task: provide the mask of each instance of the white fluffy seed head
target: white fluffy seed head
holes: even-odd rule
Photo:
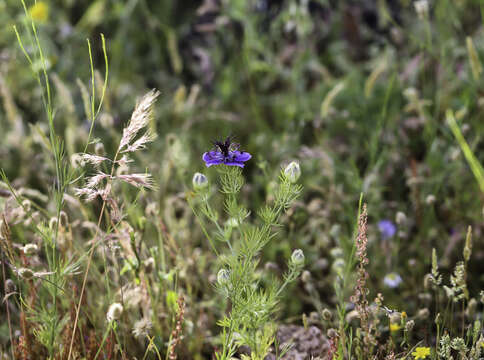
[[[111,304],[108,310],[106,317],[109,322],[116,320],[117,320],[120,318],[123,311],[123,306],[119,303],[114,303],[112,304]]]

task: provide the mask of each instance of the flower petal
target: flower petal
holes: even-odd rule
[[[249,160],[252,157],[250,153],[243,151],[245,152],[235,151],[234,151],[230,153],[233,157],[234,161],[240,162],[244,162]]]
[[[244,167],[244,164],[241,162],[237,162],[239,161],[231,160],[233,161],[229,161],[223,162],[223,163],[228,166],[238,166],[242,168]]]
[[[213,165],[218,165],[222,163],[224,159],[222,154],[219,152],[215,151],[211,151],[209,152],[205,152],[202,157],[202,158],[205,162],[207,167],[209,167]]]

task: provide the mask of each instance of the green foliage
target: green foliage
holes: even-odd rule
[[[303,189],[289,180],[283,172],[280,176],[274,204],[266,204],[261,213],[262,224],[250,222],[249,213],[244,206],[238,204],[237,197],[244,183],[241,168],[222,165],[219,168],[220,178],[220,191],[225,197],[224,208],[228,218],[224,230],[219,224],[220,216],[214,212],[209,204],[210,199],[205,188],[197,191],[197,197],[190,202],[195,215],[200,207],[202,212],[215,226],[216,236],[225,240],[228,247],[228,253],[214,249],[216,253],[223,262],[223,267],[218,273],[218,292],[226,298],[231,311],[217,323],[223,328],[222,339],[223,348],[217,356],[218,359],[230,359],[235,352],[238,346],[247,345],[251,351],[250,359],[264,359],[275,339],[275,328],[272,321],[278,302],[278,298],[284,288],[300,274],[303,263],[303,255],[293,256],[288,262],[288,269],[282,284],[272,278],[266,287],[261,285],[261,275],[257,272],[261,250],[277,235],[272,232],[273,226],[280,225],[278,221],[282,212],[287,210]],[[202,227],[205,228],[204,219],[198,217]],[[201,201],[197,207],[195,200]]]

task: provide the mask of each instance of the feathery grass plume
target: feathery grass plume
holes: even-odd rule
[[[344,81],[340,81],[342,82],[337,83],[327,94],[321,105],[320,114],[323,119],[328,117],[326,116],[328,116],[330,112],[331,106],[334,100],[339,93],[344,90],[345,86],[345,85]]]
[[[466,237],[465,244],[463,252],[463,257],[465,261],[466,265],[470,258],[470,257],[472,253],[472,227],[468,225],[468,229]]]
[[[119,180],[130,184],[138,188],[145,187],[150,188],[154,187],[153,181],[150,174],[113,174],[123,166],[127,168],[127,164],[132,161],[124,154],[119,160],[118,157],[123,149],[131,145],[133,147],[128,151],[133,151],[143,149],[146,142],[154,138],[147,132],[135,146],[132,142],[140,131],[147,126],[152,114],[152,108],[159,92],[153,89],[142,98],[135,107],[135,109],[127,125],[123,131],[123,135],[113,160],[108,159],[101,156],[93,155],[83,157],[84,162],[90,161],[96,163],[109,160],[111,164],[111,170],[109,174],[98,171],[98,173],[88,178],[86,185],[82,188],[75,189],[75,193],[80,196],[84,196],[87,201],[93,200],[99,195],[103,200],[101,209],[95,229],[95,234],[88,253],[87,265],[85,270],[74,323],[70,346],[69,347],[68,359],[70,359],[72,354],[72,349],[78,322],[81,304],[85,290],[89,271],[98,237],[101,233],[100,226],[106,207],[106,205],[111,208],[111,219],[116,222],[121,220],[120,209],[115,199],[111,196],[112,184],[114,180]]]
[[[126,152],[134,151],[135,144],[138,149],[143,147],[148,142],[152,141],[154,138],[150,132],[145,133],[138,141],[132,144],[131,143],[132,141],[140,131],[147,126],[152,115],[152,108],[155,101],[160,93],[156,90],[153,89],[142,98],[136,106],[134,111],[128,124],[123,130],[123,135],[118,148],[118,152],[122,152],[125,147],[127,147]],[[131,144],[131,149],[129,146]]]
[[[470,63],[473,76],[475,81],[478,81],[480,76],[482,73],[483,69],[477,52],[474,46],[474,44],[471,38],[472,37],[467,36],[466,39],[466,44]]]
[[[435,286],[440,286],[442,282],[442,276],[439,272],[438,268],[438,264],[436,250],[434,247],[432,250],[432,267],[430,279],[431,283]]]
[[[365,97],[368,99],[372,94],[374,86],[379,77],[385,72],[388,66],[388,62],[386,56],[384,59],[379,62],[379,63],[371,73],[367,79],[365,83],[364,90]]]

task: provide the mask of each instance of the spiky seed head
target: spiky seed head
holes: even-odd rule
[[[205,189],[208,185],[208,180],[206,176],[203,174],[198,172],[196,173],[195,173],[192,180],[193,186],[195,190],[201,190]]]
[[[300,164],[296,161],[292,161],[284,170],[284,176],[292,183],[296,183],[299,178],[301,174]]]

